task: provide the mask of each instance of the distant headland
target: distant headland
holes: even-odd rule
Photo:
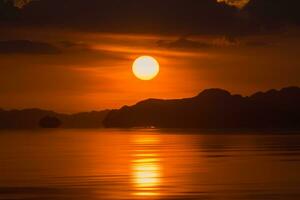
[[[220,89],[211,89],[205,90],[195,97],[183,99],[171,100],[149,99],[138,103],[132,106],[125,106],[118,110],[113,110],[109,112],[104,121],[105,127],[121,127],[119,128],[144,127],[171,128],[192,128],[215,129],[300,129],[300,87],[289,87],[278,90],[272,90],[265,92],[257,92],[251,96],[245,97],[238,95],[231,95],[228,91]]]

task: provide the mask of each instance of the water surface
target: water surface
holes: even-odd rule
[[[285,133],[278,134],[256,133],[231,133],[192,131],[130,130],[36,130],[32,131],[0,131],[0,199],[19,200],[53,200],[87,200],[102,199],[109,200],[128,199],[205,200],[270,200],[292,200],[300,199],[300,135]]]

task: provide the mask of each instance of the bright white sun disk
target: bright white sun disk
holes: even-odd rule
[[[159,64],[157,61],[157,60],[150,56],[141,56],[135,60],[133,64],[132,69],[133,72],[136,77],[142,80],[150,80],[154,78],[158,75],[159,71]]]

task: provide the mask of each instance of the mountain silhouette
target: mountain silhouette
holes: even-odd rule
[[[44,127],[40,123],[43,118],[51,116],[58,119],[62,124],[58,127],[65,128],[99,128],[103,127],[102,122],[109,110],[101,111],[85,112],[81,113],[71,114],[63,114],[45,110],[37,109],[12,110],[6,110],[0,109],[0,129],[28,129]]]
[[[125,106],[118,110],[112,110],[106,117],[104,121],[104,125],[109,128],[116,127],[146,127],[169,128],[196,128],[219,129],[300,129],[300,87],[289,87],[278,90],[271,90],[267,92],[260,92],[248,97],[244,97],[240,95],[231,95],[228,91],[220,89],[211,89],[205,90],[195,97],[191,98],[172,100],[149,99],[138,103],[132,106]]]

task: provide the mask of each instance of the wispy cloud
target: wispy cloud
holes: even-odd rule
[[[158,46],[161,47],[173,49],[205,49],[211,47],[211,45],[207,43],[196,41],[190,40],[186,38],[180,38],[177,40],[173,41],[159,40],[157,43]]]
[[[250,1],[251,0],[217,0],[217,2],[224,2],[229,5],[232,6],[234,6],[240,9],[241,9],[247,5]]]
[[[22,8],[26,5],[30,3],[30,2],[34,0],[7,0],[5,1],[9,1],[13,2],[15,7]]]
[[[56,54],[60,53],[60,49],[59,49],[51,44],[44,42],[33,41],[27,40],[7,40],[5,41],[0,41],[0,54]]]

